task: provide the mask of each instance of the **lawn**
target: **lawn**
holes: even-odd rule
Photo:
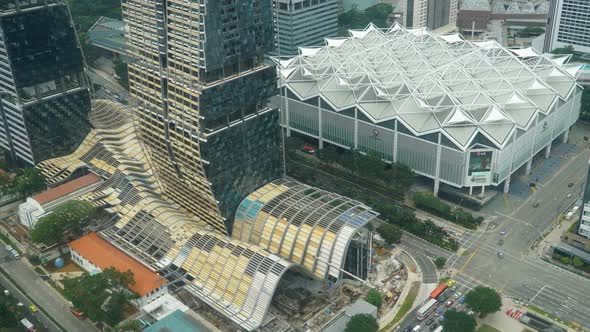
[[[484,324],[476,331],[479,332],[503,332],[499,330],[492,327],[488,325]]]

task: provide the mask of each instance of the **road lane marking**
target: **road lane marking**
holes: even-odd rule
[[[478,246],[476,249],[471,255],[465,263],[461,269],[460,272],[463,273],[463,272],[466,267],[470,262],[474,256],[475,256],[478,251],[479,251],[480,247]]]
[[[506,206],[509,210],[513,210],[512,209],[508,196],[508,194],[507,193],[503,193],[503,198]]]

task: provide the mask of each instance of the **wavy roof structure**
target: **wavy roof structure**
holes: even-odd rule
[[[477,133],[481,133],[501,149],[516,128],[526,130],[538,113],[548,114],[557,99],[566,99],[572,93],[580,65],[567,65],[570,56],[550,57],[538,53],[533,49],[508,50],[493,40],[477,42],[465,41],[460,34],[438,35],[426,29],[406,29],[397,24],[386,30],[381,30],[370,24],[365,30],[350,30],[350,38],[327,38],[325,47],[301,48],[298,56],[285,60],[274,59],[280,67],[281,85],[288,88],[298,99],[303,100],[320,97],[331,110],[337,112],[356,107],[375,123],[396,119],[417,136],[440,132],[460,148],[466,149]]]
[[[133,256],[144,264],[173,282],[182,282],[185,289],[248,331],[256,330],[263,322],[281,277],[290,268],[304,262],[291,260],[290,256],[262,245],[266,241],[281,241],[292,235],[292,228],[282,233],[276,232],[272,239],[259,236],[257,241],[248,241],[238,237],[230,238],[223,234],[214,231],[197,217],[185,211],[168,201],[162,194],[157,181],[150,169],[150,161],[143,151],[133,125],[133,117],[120,105],[110,101],[101,100],[95,101],[89,118],[94,128],[79,147],[70,155],[41,162],[37,166],[46,177],[48,182],[55,185],[74,177],[80,170],[88,170],[102,178],[103,182],[94,190],[79,197],[116,215],[110,226],[98,233],[118,248]],[[339,276],[337,270],[345,264],[341,246],[347,244],[355,233],[367,220],[361,218],[372,218],[377,215],[359,203],[338,195],[322,192],[334,200],[339,199],[348,208],[338,215],[328,214],[329,223],[318,226],[314,234],[324,234],[323,238],[311,237],[305,240],[324,250],[312,253],[329,259],[331,275]],[[295,189],[304,188],[318,193],[323,191],[287,180],[281,189]],[[298,204],[288,205],[290,209],[303,209],[304,196],[298,196],[301,200]],[[338,245],[339,259],[331,259]],[[326,277],[326,272],[314,274],[319,277]],[[315,218],[323,219],[325,215],[317,214]],[[311,274],[319,269],[308,268]],[[357,211],[361,214],[355,217],[351,214]],[[320,232],[321,227],[333,226]],[[309,223],[316,223],[315,219],[310,219]],[[332,219],[339,216],[336,222]]]

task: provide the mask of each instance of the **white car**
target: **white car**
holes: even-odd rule
[[[4,295],[8,295],[6,296],[10,295],[10,292],[8,290],[4,290]]]
[[[453,297],[456,299],[459,299],[461,297],[462,293],[460,292],[456,292]]]

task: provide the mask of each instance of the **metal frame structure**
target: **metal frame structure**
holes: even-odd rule
[[[418,173],[436,179],[435,189],[440,181],[459,187],[472,185],[466,179],[470,150],[483,148],[496,151],[493,161],[496,175],[485,181],[484,185],[499,184],[559,135],[565,132],[578,119],[581,88],[575,81],[581,65],[568,65],[569,55],[559,56],[539,54],[531,48],[514,50],[506,49],[493,40],[477,42],[465,41],[459,34],[437,35],[424,28],[406,29],[397,24],[386,30],[381,30],[370,24],[365,30],[350,30],[350,38],[328,38],[324,47],[300,48],[300,54],[290,59],[274,59],[281,68],[280,83],[287,98],[282,103],[282,123],[289,133],[293,130],[319,139],[321,149],[324,141],[340,146],[378,154],[387,161],[406,163]],[[534,147],[522,158],[516,145]]]
[[[271,199],[276,206],[273,213],[293,219],[285,233],[276,222],[271,237],[250,240],[236,236],[228,237],[173,203],[163,194],[153,174],[136,133],[132,117],[122,106],[110,101],[99,100],[94,102],[90,120],[94,128],[75,152],[70,155],[41,162],[38,166],[50,184],[58,184],[88,170],[102,177],[103,181],[96,189],[79,197],[114,214],[112,224],[98,233],[121,250],[134,257],[175,284],[182,287],[248,331],[257,329],[263,322],[280,279],[287,270],[301,264],[317,277],[339,279],[345,262],[345,255],[349,242],[356,231],[377,214],[358,202],[289,180],[277,180],[248,196],[251,200],[272,189],[274,194],[288,192],[289,200]],[[241,229],[234,234],[245,234],[247,223],[240,220],[235,223]],[[262,243],[278,242],[283,250],[273,250],[274,247],[263,246]],[[305,251],[311,251],[310,255],[295,255],[297,245]],[[308,202],[313,210],[305,209]]]

